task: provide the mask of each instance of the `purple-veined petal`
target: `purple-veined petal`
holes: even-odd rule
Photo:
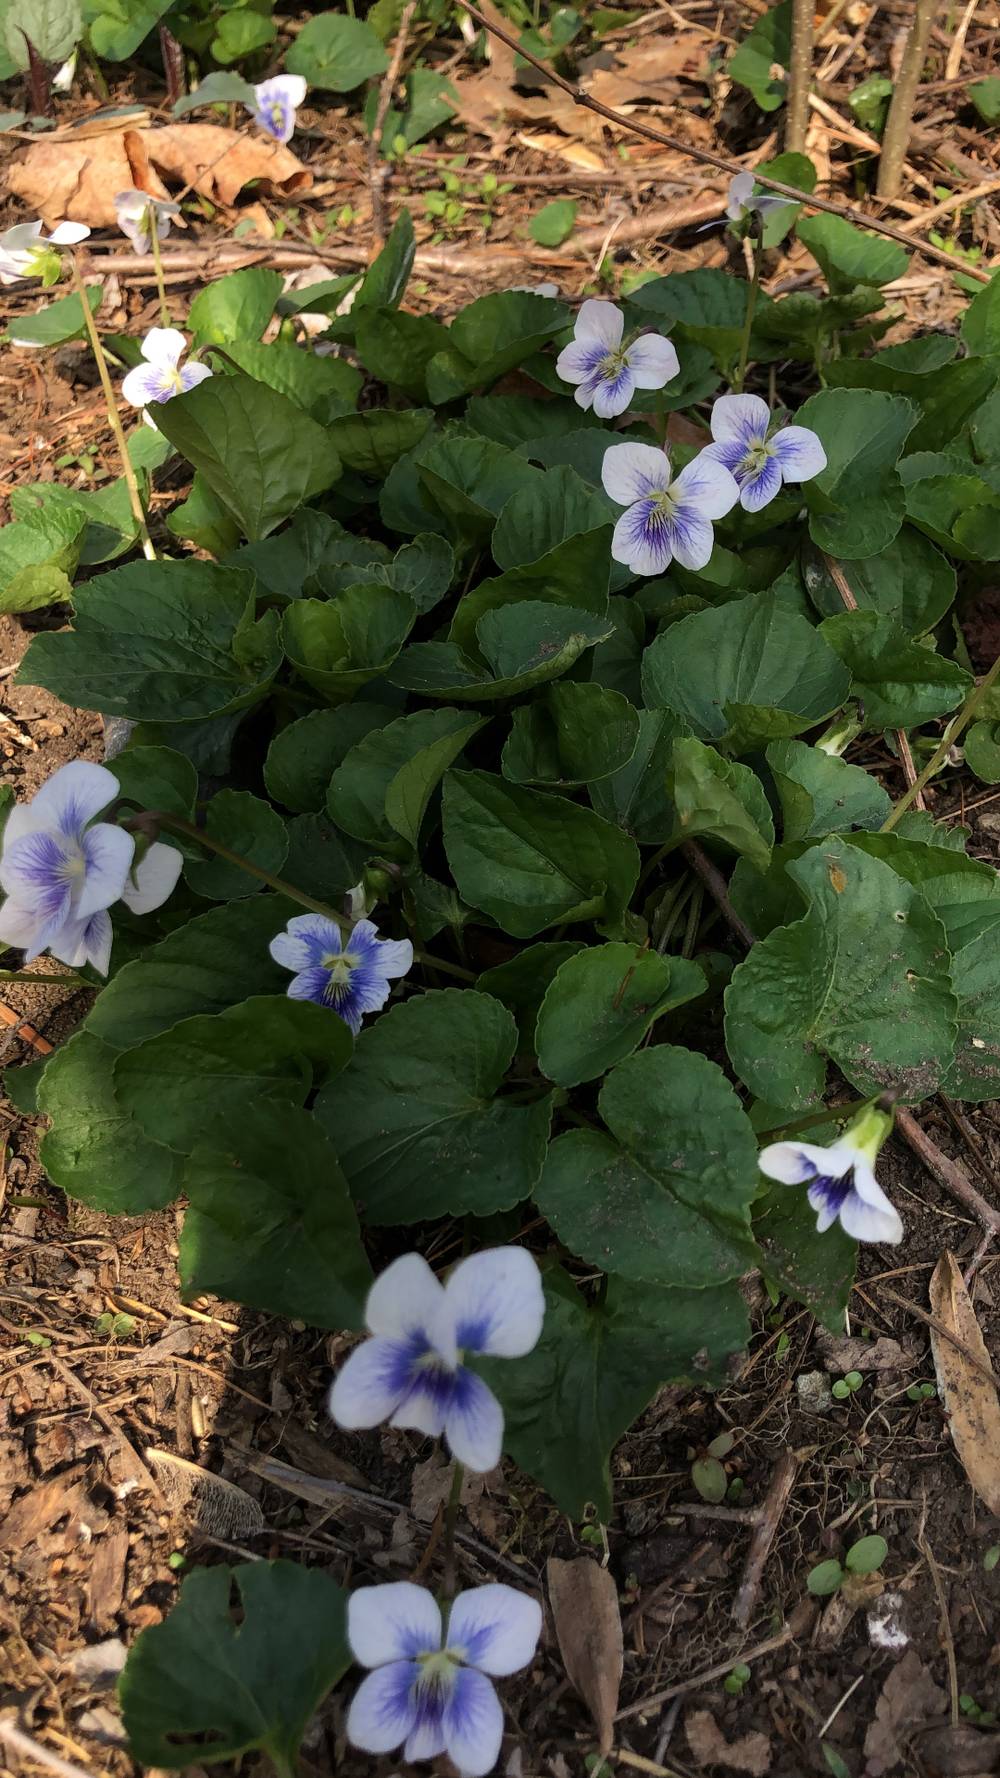
[[[734,441],[740,444],[744,453],[766,437],[770,416],[767,404],[760,396],[745,394],[719,396],[713,404],[710,423],[713,440],[720,442]]]
[[[23,905],[8,897],[0,908],[0,946],[10,946],[27,951],[34,945],[36,935],[45,923],[34,909]]]
[[[816,1145],[792,1140],[767,1145],[758,1155],[758,1165],[761,1172],[777,1182],[789,1185],[805,1184],[819,1174],[828,1172],[830,1149]]]
[[[638,337],[627,349],[627,361],[636,386],[641,389],[653,390],[660,389],[678,375],[680,367],[677,353],[672,341],[660,335],[652,333]]]
[[[577,316],[574,331],[575,341],[580,342],[586,341],[600,344],[605,352],[617,350],[620,345],[624,329],[624,315],[622,310],[607,300],[589,299],[582,304]]]
[[[727,469],[737,479],[740,466],[746,457],[742,444],[736,440],[726,441],[715,441],[705,446],[699,454],[701,458],[717,462]]]
[[[753,200],[753,207],[761,217],[765,217],[769,214],[795,204],[795,200],[775,194],[763,193],[755,196]]]
[[[609,498],[625,506],[666,490],[670,481],[670,462],[665,451],[645,443],[627,442],[610,446],[604,453],[601,469],[602,484]]]
[[[397,979],[407,974],[412,967],[413,961],[413,946],[409,940],[380,940],[378,956],[380,971],[390,979]]]
[[[638,575],[658,575],[665,572],[672,557],[671,534],[667,521],[654,500],[641,500],[632,505],[618,520],[613,533],[611,551],[613,560],[628,566]]]
[[[486,1384],[463,1365],[456,1374],[450,1402],[445,1412],[444,1433],[453,1456],[471,1470],[485,1474],[500,1462],[504,1421],[501,1405]]]
[[[494,1688],[487,1677],[473,1668],[458,1669],[453,1687],[444,1707],[444,1724],[445,1746],[449,1757],[465,1778],[484,1778],[494,1767],[499,1757],[503,1734],[503,1712]]]
[[[305,78],[301,76],[284,74],[275,76],[255,86],[254,90],[258,105],[276,98],[295,109],[299,108],[304,102],[308,88]]]
[[[741,508],[753,514],[763,509],[780,493],[782,484],[782,471],[774,455],[768,455],[759,468],[743,475],[739,483],[740,490],[739,497]]]
[[[678,503],[693,507],[700,518],[714,521],[725,516],[736,504],[739,498],[739,488],[731,472],[722,464],[702,452],[683,469],[669,491]]]
[[[68,834],[78,835],[82,828],[114,800],[119,794],[119,781],[108,768],[86,761],[74,761],[56,771],[35,795],[30,806],[34,826],[47,825]]]
[[[390,1419],[411,1386],[413,1358],[412,1342],[374,1337],[364,1341],[348,1356],[331,1385],[327,1400],[328,1411],[337,1424],[348,1430],[367,1430]]]
[[[677,504],[667,522],[673,557],[684,567],[694,572],[700,571],[710,561],[714,544],[713,526],[692,503],[682,501]]]
[[[357,1588],[348,1597],[347,1634],[352,1653],[361,1666],[372,1668],[404,1660],[414,1660],[419,1654],[441,1650],[443,1635],[441,1613],[433,1594],[429,1589],[411,1582],[401,1581]]]
[[[330,971],[320,966],[306,968],[294,975],[286,989],[286,996],[295,1000],[310,1001],[330,1008],[333,1004],[330,997]]]
[[[186,341],[183,333],[173,328],[153,327],[146,335],[140,347],[142,356],[149,363],[161,368],[175,370],[186,348]]]
[[[418,1371],[408,1392],[391,1418],[390,1426],[415,1431],[427,1437],[439,1438],[445,1429],[446,1417],[455,1389],[456,1373],[436,1365]]]
[[[629,366],[626,362],[615,375],[599,379],[593,393],[592,404],[593,412],[603,419],[616,417],[626,410],[635,391],[635,379]]]
[[[366,1302],[365,1322],[372,1333],[396,1339],[406,1339],[419,1332],[429,1338],[444,1299],[444,1291],[425,1259],[418,1252],[400,1256],[381,1273],[372,1286]],[[454,1362],[455,1351],[453,1345],[446,1355]]]
[[[443,1723],[445,1692],[441,1684],[429,1684],[425,1681],[418,1686],[416,1697],[417,1721],[406,1742],[403,1753],[403,1759],[407,1764],[434,1759],[445,1752],[445,1737]]]
[[[827,456],[819,437],[809,428],[791,425],[780,429],[770,441],[770,448],[780,467],[783,478],[787,481],[805,481],[819,474],[827,466]]]
[[[479,1252],[460,1262],[445,1283],[445,1311],[451,1316],[458,1347],[465,1351],[503,1357],[519,1357],[532,1351],[540,1335],[545,1309],[541,1277],[535,1259],[523,1248],[510,1246]]]
[[[733,220],[740,220],[753,195],[754,175],[750,172],[743,172],[733,177],[728,188],[726,214]]]
[[[51,831],[37,831],[4,848],[0,863],[0,887],[22,905],[33,908],[42,920],[59,924],[69,913],[71,890],[67,869],[71,854],[70,843]]]
[[[113,823],[99,823],[88,828],[82,836],[82,849],[87,868],[80,887],[74,896],[73,908],[75,917],[82,919],[110,906],[121,898],[131,867],[135,849],[135,837]]]
[[[184,366],[179,372],[181,388],[180,392],[185,393],[212,377],[213,373],[208,366],[200,362],[193,362]]]
[[[847,1234],[860,1241],[894,1245],[899,1244],[903,1237],[903,1225],[898,1213],[881,1189],[877,1188],[881,1202],[877,1203],[863,1197],[855,1190],[849,1192],[840,1209],[839,1215],[841,1224]]]
[[[840,1181],[831,1181],[825,1178],[812,1182],[807,1193],[808,1201],[817,1214],[816,1228],[818,1233],[823,1234],[837,1221],[846,1195],[846,1191],[840,1192]]]
[[[103,909],[84,920],[68,920],[50,939],[47,947],[53,957],[76,969],[89,962],[101,975],[107,975],[113,940],[113,928],[109,914]]]
[[[65,221],[58,224],[47,238],[49,242],[55,245],[76,245],[89,237],[91,232],[88,226],[77,222]]]
[[[151,843],[142,859],[129,874],[120,898],[132,912],[138,915],[149,913],[164,904],[175,888],[183,866],[183,857],[175,846],[158,841]]]
[[[574,339],[562,349],[556,360],[556,373],[563,381],[576,384],[588,382],[597,376],[600,366],[607,356],[607,349],[601,342]]]
[[[348,1741],[357,1748],[372,1754],[392,1752],[403,1743],[412,1730],[417,1714],[415,1690],[420,1674],[419,1666],[409,1661],[398,1661],[380,1667],[365,1677],[352,1700],[347,1716],[346,1731]],[[354,1592],[349,1603],[349,1607],[359,1595]]]
[[[285,929],[270,941],[269,950],[271,957],[283,967],[297,971],[317,966],[325,955],[339,955],[341,950],[341,932],[339,926],[325,916],[313,912],[290,918]]]
[[[462,1661],[494,1677],[508,1676],[526,1667],[534,1656],[542,1627],[542,1608],[532,1596],[504,1584],[492,1583],[464,1591],[457,1596],[452,1606],[445,1634],[446,1646]]]
[[[172,395],[177,393],[175,373],[168,368],[150,364],[133,367],[122,380],[121,392],[125,400],[135,407],[144,407],[149,404],[169,399]]]

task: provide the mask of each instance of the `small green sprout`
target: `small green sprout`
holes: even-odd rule
[[[850,1371],[833,1383],[831,1392],[835,1400],[846,1400],[862,1386],[864,1379],[861,1373],[857,1371]]]
[[[744,1664],[737,1664],[727,1676],[723,1683],[723,1688],[729,1695],[736,1696],[741,1695],[750,1677],[750,1668]]]

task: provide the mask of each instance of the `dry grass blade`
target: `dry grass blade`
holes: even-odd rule
[[[1000,1512],[1000,1394],[984,1372],[989,1366],[989,1356],[958,1262],[947,1250],[941,1257],[930,1281],[930,1303],[937,1319],[954,1334],[979,1362],[972,1364],[964,1351],[931,1327],[931,1343],[939,1391],[948,1417],[954,1445],[971,1486],[992,1512]]]
[[[613,1743],[613,1725],[623,1669],[623,1638],[616,1582],[610,1572],[588,1557],[568,1561],[552,1558],[547,1563],[548,1592],[558,1644],[570,1682],[586,1704],[597,1728],[601,1754],[609,1754]]]
[[[264,1529],[264,1517],[258,1502],[238,1486],[215,1474],[164,1449],[148,1448],[145,1454],[154,1467],[165,1496],[174,1508],[179,1509],[193,1502],[197,1528],[207,1535],[228,1538],[242,1538]]]

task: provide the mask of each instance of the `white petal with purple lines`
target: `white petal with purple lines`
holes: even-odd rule
[[[461,1592],[453,1603],[446,1630],[446,1645],[463,1661],[494,1677],[508,1676],[526,1666],[534,1656],[542,1627],[542,1610],[534,1598],[502,1583],[492,1583]]]
[[[779,463],[783,479],[787,481],[805,481],[817,475],[827,466],[827,457],[821,441],[811,429],[793,425],[780,428],[770,441],[770,448]]]
[[[401,1581],[354,1589],[349,1598],[347,1628],[349,1644],[356,1660],[365,1667],[377,1667],[390,1662],[415,1659],[418,1654],[440,1650],[442,1639],[441,1614],[433,1595],[428,1589],[411,1582]]]
[[[462,1350],[502,1357],[520,1357],[534,1349],[541,1332],[545,1306],[540,1273],[534,1258],[523,1248],[511,1246],[476,1253],[460,1263],[447,1280],[444,1292],[445,1309],[451,1320],[457,1345]]]
[[[629,505],[652,494],[666,490],[670,482],[670,462],[665,450],[635,441],[610,446],[604,453],[601,470],[602,484],[607,495],[618,504]]]

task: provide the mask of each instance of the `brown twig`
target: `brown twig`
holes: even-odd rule
[[[743,1631],[748,1627],[761,1585],[765,1566],[798,1472],[799,1456],[793,1451],[787,1451],[778,1459],[753,1535],[742,1578],[731,1612],[734,1621]]]
[[[618,1722],[648,1713],[674,1698],[704,1685],[715,1679],[725,1677],[732,1669],[735,1655],[674,1685],[652,1694],[618,1711],[614,1719]],[[779,1633],[750,1649],[738,1652],[740,1661],[747,1665],[776,1651],[793,1639],[792,1628],[786,1624]]]
[[[941,1186],[969,1210],[984,1230],[988,1230],[993,1237],[1000,1235],[1000,1211],[991,1206],[973,1184],[960,1164],[941,1150],[908,1109],[897,1105],[895,1113],[895,1128]]]
[[[581,90],[519,44],[515,38],[486,18],[470,0],[459,0],[459,4],[483,27],[514,50],[569,96],[573,102],[603,117],[619,128],[666,146],[681,156],[733,175],[745,170],[740,162],[690,144],[603,104]],[[857,209],[756,173],[757,184],[791,199],[804,207],[839,216],[919,251],[926,257],[955,269],[955,256],[924,241],[916,241],[894,226]],[[990,272],[963,265],[962,269],[981,283],[990,283]],[[921,4],[934,4],[934,0],[921,0]]]
[[[1000,1377],[972,1351],[968,1344],[941,1320],[928,1311],[900,1295],[883,1284],[881,1294],[932,1329],[961,1351],[967,1362],[1000,1392]]]
[[[390,171],[390,165],[381,154],[381,140],[385,121],[399,75],[411,24],[419,0],[406,0],[396,35],[392,56],[380,88],[378,101],[367,149],[367,163],[373,228],[377,244],[381,246],[387,234],[385,198],[385,187]]]
[[[944,1645],[949,1675],[951,1727],[957,1728],[960,1721],[959,1687],[954,1642],[947,1603],[937,1561],[922,1529],[917,1542],[929,1569],[940,1613],[941,1635]]]
[[[885,201],[896,197],[908,147],[914,102],[922,73],[931,29],[937,9],[937,0],[917,0],[884,131],[877,183],[877,196]]]
[[[784,146],[786,151],[802,153],[805,148],[812,74],[814,12],[814,0],[792,0],[791,47],[788,78]]]
[[[697,842],[689,839],[682,844],[681,851],[687,862],[707,889],[734,933],[749,950],[756,941],[756,936],[733,907],[728,894],[728,889],[722,874]]]

